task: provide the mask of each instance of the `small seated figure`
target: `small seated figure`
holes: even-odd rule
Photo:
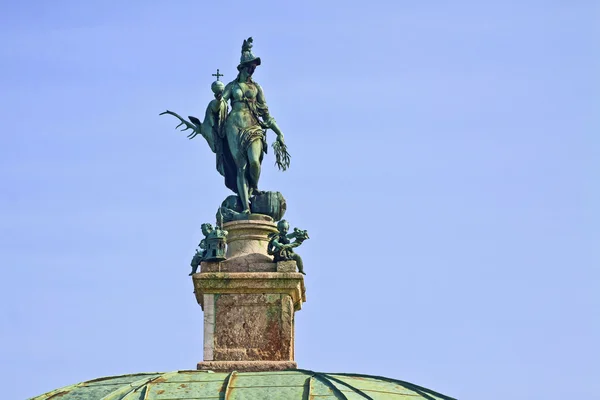
[[[267,250],[269,255],[274,255],[274,262],[283,261],[288,261],[292,260],[296,261],[298,270],[301,274],[306,275],[303,268],[303,263],[301,257],[292,250],[301,245],[305,240],[309,238],[307,231],[294,228],[294,232],[288,234],[289,228],[289,224],[285,219],[278,222],[277,227],[279,232],[270,234],[268,239],[270,239]],[[294,242],[290,241],[294,238]]]
[[[202,261],[206,258],[208,248],[206,240],[208,236],[212,233],[214,229],[210,223],[205,223],[201,225],[202,232],[205,238],[200,241],[199,246],[198,244],[199,249],[196,249],[195,255],[193,257],[191,263],[192,270],[189,276],[195,274]]]

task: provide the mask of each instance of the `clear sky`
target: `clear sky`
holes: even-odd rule
[[[599,7],[596,1],[286,1],[2,1],[0,8],[0,260],[3,266],[0,299],[0,373],[3,399],[23,399],[61,386],[107,375],[195,368],[202,357],[202,313],[193,296],[188,264],[201,235],[200,224],[214,219],[217,206],[229,193],[214,166],[214,156],[201,137],[189,142],[171,117],[157,115],[166,109],[200,117],[211,98],[211,75],[219,67],[227,82],[234,78],[243,39],[254,36],[254,53],[264,61],[255,73],[292,154],[291,170],[279,173],[269,152],[264,161],[261,189],[282,191],[288,202],[287,220],[311,234],[299,251],[305,262],[308,301],[297,315],[296,355],[299,367],[328,372],[358,372],[406,380],[464,400],[597,398],[600,391],[600,219],[599,154]]]

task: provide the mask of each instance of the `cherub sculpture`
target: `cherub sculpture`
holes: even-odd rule
[[[269,241],[267,250],[269,255],[274,255],[274,262],[293,260],[297,262],[298,272],[305,275],[303,268],[303,263],[301,257],[292,250],[301,245],[305,240],[309,238],[307,231],[294,228],[293,232],[288,234],[289,228],[289,224],[285,219],[278,222],[277,227],[279,232],[270,234],[269,237]],[[291,241],[292,238],[294,242]]]
[[[191,262],[192,272],[191,270],[190,276],[196,273],[198,268],[203,260],[206,258],[208,248],[206,240],[208,236],[212,233],[214,229],[210,223],[205,223],[201,225],[202,232],[205,238],[201,240],[196,250]]]

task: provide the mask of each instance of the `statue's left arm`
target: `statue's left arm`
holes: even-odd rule
[[[276,164],[278,168],[285,171],[290,166],[290,155],[285,144],[283,134],[274,119],[269,113],[265,98],[264,93],[260,85],[256,84],[257,90],[257,108],[259,115],[263,120],[265,126],[269,128],[275,132],[277,136],[277,140],[273,144],[276,157]]]
[[[258,114],[262,118],[265,125],[276,133],[278,142],[284,143],[284,137],[282,132],[278,126],[274,118],[270,115],[262,87],[256,83],[257,91]]]

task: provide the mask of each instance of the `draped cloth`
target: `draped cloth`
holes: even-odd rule
[[[208,142],[211,149],[216,155],[216,167],[219,172],[225,179],[225,186],[237,194],[237,168],[227,140],[227,136],[225,130],[225,123],[228,116],[228,107],[225,99],[216,99],[209,103],[202,128],[202,134]],[[240,100],[233,100],[245,103],[254,118],[255,122],[253,125],[241,129],[238,133],[237,140],[239,140],[241,152],[246,153],[251,144],[259,139],[262,143],[262,151],[260,155],[260,162],[262,163],[263,155],[267,153],[268,147],[266,136],[267,123],[263,122],[259,117],[265,118],[268,122],[271,118],[269,115],[267,106],[264,102],[260,102],[255,99],[249,99],[245,97]],[[256,190],[255,183],[251,181],[248,167],[246,170],[246,177],[250,186]]]
[[[234,160],[228,145],[225,133],[225,121],[227,117],[228,107],[225,99],[215,99],[210,102],[206,110],[204,122],[201,127],[201,134],[207,141],[209,146],[216,156],[216,168],[221,175],[225,178],[225,186],[237,194],[237,182],[236,178],[237,170]]]

